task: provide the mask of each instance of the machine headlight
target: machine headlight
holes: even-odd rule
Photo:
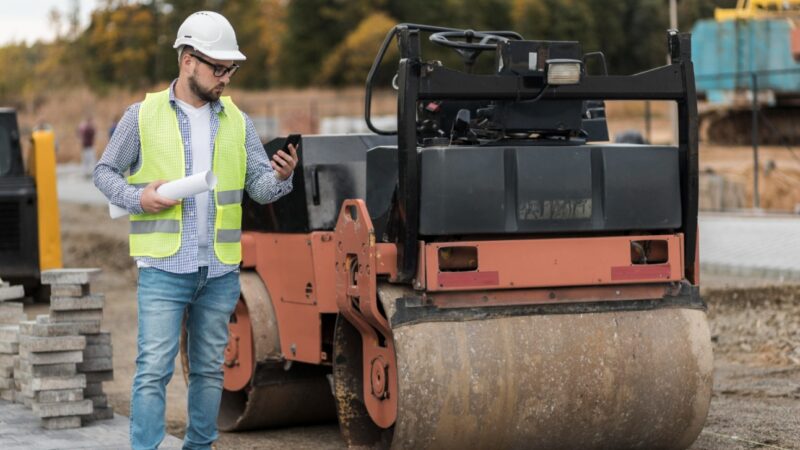
[[[550,59],[546,61],[547,65],[547,83],[550,85],[563,85],[578,84],[580,81],[582,63],[580,60],[568,59]]]

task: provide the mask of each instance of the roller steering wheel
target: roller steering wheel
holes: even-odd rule
[[[429,40],[434,43],[446,47],[451,48],[460,54],[468,68],[471,68],[479,54],[485,50],[493,50],[497,48],[498,43],[505,42],[512,40],[523,40],[522,36],[515,32],[507,31],[487,31],[483,32],[471,30],[460,30],[456,31],[443,31],[431,34]]]
[[[517,40],[521,40],[522,36],[517,33],[509,31],[491,31],[483,32],[471,30],[459,30],[455,31],[444,31],[431,34],[430,41],[443,46],[457,49],[470,50],[480,50],[495,49],[498,42],[505,42],[511,39]],[[452,40],[455,38],[460,38],[465,40]],[[477,42],[474,42],[475,39],[481,39]]]

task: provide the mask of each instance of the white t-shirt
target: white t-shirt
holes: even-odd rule
[[[176,99],[178,105],[188,118],[189,122],[192,163],[192,174],[201,173],[212,169],[211,152],[211,110],[209,102],[197,108],[183,101]],[[198,239],[198,261],[200,267],[209,265],[208,251],[209,245],[208,224],[209,202],[209,191],[194,196],[196,204]]]

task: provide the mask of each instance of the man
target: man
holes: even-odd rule
[[[96,130],[91,117],[87,115],[85,119],[79,124],[78,133],[82,148],[82,165],[84,176],[88,178],[92,174],[92,169],[95,164],[95,155],[94,142]]]
[[[173,373],[184,309],[187,314],[189,373],[188,402],[188,423],[184,443],[184,449],[208,449],[217,438],[216,419],[221,398],[223,353],[228,339],[227,323],[240,294],[238,267],[241,257],[241,201],[244,188],[253,200],[263,203],[276,200],[292,190],[292,173],[298,161],[295,147],[279,151],[270,162],[263,149],[253,124],[228,97],[220,97],[245,55],[239,52],[233,27],[222,15],[204,11],[190,15],[180,27],[174,46],[179,53],[179,76],[165,91],[148,95],[142,103],[132,105],[125,113],[94,172],[95,184],[113,204],[126,208],[131,215],[130,250],[139,268],[138,295],[138,351],[131,403],[131,444],[134,449],[156,449],[165,435],[165,388]],[[213,191],[177,202],[161,196],[155,190],[164,182],[212,169],[219,180]],[[122,175],[130,167],[131,173],[126,182]]]

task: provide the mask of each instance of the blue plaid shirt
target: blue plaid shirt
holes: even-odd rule
[[[141,148],[139,130],[139,113],[140,103],[135,103],[126,110],[94,171],[94,183],[112,204],[125,208],[131,214],[142,214],[141,198],[144,188],[129,185],[124,175],[126,171],[136,172],[141,164]],[[250,118],[245,113],[247,165],[245,188],[251,198],[262,204],[274,201],[292,191],[292,176],[282,182],[278,180]],[[176,254],[164,258],[136,257],[136,261],[155,268],[174,273],[190,273],[198,271],[198,238],[196,206],[194,197],[187,197],[182,200],[182,239],[180,248]],[[208,277],[217,277],[237,269],[238,265],[226,265],[216,257],[213,243],[215,216],[214,196],[209,194],[208,231],[209,258]],[[176,103],[174,93],[175,80],[170,86],[169,101],[176,112],[183,143],[186,164],[185,176],[193,174],[191,150],[191,135],[188,117]],[[211,149],[213,162],[214,142],[219,126],[219,114],[225,114],[223,103],[216,101],[211,104]]]

